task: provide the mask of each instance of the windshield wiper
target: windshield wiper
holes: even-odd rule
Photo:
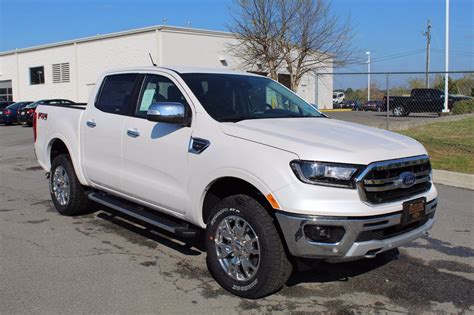
[[[219,121],[222,122],[238,122],[243,120],[252,119],[256,119],[257,117],[241,115],[239,116],[230,116],[219,118]]]
[[[321,114],[321,116],[301,115],[296,114],[292,115],[286,115],[278,116],[280,115],[270,116],[264,116],[266,115],[258,116],[250,116],[242,115],[234,116],[230,116],[219,118],[220,123],[221,122],[238,122],[243,120],[258,119],[275,119],[296,118],[323,118],[328,117]]]

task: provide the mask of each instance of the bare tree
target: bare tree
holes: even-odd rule
[[[242,65],[247,68],[257,69],[262,72],[268,72],[273,79],[277,79],[277,71],[281,64],[282,60],[281,50],[278,46],[277,38],[279,33],[279,15],[278,4],[279,0],[235,0],[237,9],[233,14],[233,23],[228,27],[238,40],[235,44],[229,44],[228,49],[232,54],[242,60]]]
[[[244,60],[244,65],[248,67],[254,67],[258,61],[269,72],[271,77],[276,79],[278,71],[283,68],[287,70],[290,75],[291,89],[296,91],[303,76],[307,73],[321,68],[346,64],[352,56],[351,41],[352,37],[348,21],[342,21],[332,12],[329,4],[322,0],[235,0],[236,13],[233,22],[229,29],[238,39],[237,43],[229,47],[231,52]]]

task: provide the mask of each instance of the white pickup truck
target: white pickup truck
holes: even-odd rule
[[[390,132],[328,118],[282,85],[268,78],[252,74],[209,69],[144,67],[106,72],[101,76],[86,106],[38,106],[34,122],[35,151],[40,164],[48,174],[51,196],[57,210],[64,215],[78,215],[90,209],[92,201],[183,237],[205,236],[208,269],[220,285],[232,293],[249,298],[258,298],[275,292],[285,284],[297,260],[315,259],[336,262],[362,258],[369,258],[422,236],[433,226],[438,194],[432,182],[430,161],[423,146],[413,139]]]

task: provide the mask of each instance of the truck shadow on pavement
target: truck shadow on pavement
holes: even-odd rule
[[[423,238],[426,242],[426,244],[422,244],[419,242],[412,242],[406,245],[406,247],[421,249],[433,249],[449,256],[454,256],[464,258],[470,258],[474,257],[474,249],[468,247],[462,246],[456,246],[450,243],[430,237]]]
[[[467,264],[449,260],[426,261],[411,256],[402,249],[401,253],[397,249],[378,254],[376,258],[334,264],[322,262],[303,271],[295,270],[286,284],[275,296],[281,296],[291,302],[295,299],[306,299],[310,296],[316,296],[335,299],[345,294],[351,295],[357,292],[362,292],[377,296],[386,296],[391,302],[411,310],[426,311],[431,309],[432,302],[443,303],[452,303],[454,307],[467,311],[474,303],[474,298],[470,291],[474,285],[474,281],[454,272],[460,272],[466,274],[473,273],[473,268]],[[102,210],[95,215],[95,220],[102,221],[101,226],[106,222],[110,232],[125,236],[133,242],[154,248],[162,245],[187,256],[199,256],[205,253],[204,238],[200,237],[195,239],[182,238],[144,223],[140,221],[110,209]],[[195,279],[204,288],[202,295],[208,298],[216,298],[221,295],[229,295],[221,289],[209,283],[211,276],[200,262],[188,260],[178,262],[178,267],[174,272],[179,277],[168,275],[174,280],[184,278]],[[156,261],[140,263],[145,266],[156,266]],[[348,305],[349,309],[354,309],[357,305]],[[413,241],[408,247],[417,246]]]
[[[177,251],[185,255],[196,256],[201,255],[205,250],[205,246],[203,241],[201,241],[202,238],[195,239],[191,238],[182,238],[176,235],[149,225],[139,220],[121,213],[117,212],[112,209],[107,209],[105,213],[101,208],[101,211],[97,213],[97,218],[101,219],[148,239]]]

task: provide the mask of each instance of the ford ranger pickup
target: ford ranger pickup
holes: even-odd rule
[[[139,67],[106,72],[99,79],[86,106],[39,105],[34,116],[35,151],[39,163],[48,175],[52,201],[61,215],[80,215],[100,205],[174,234],[179,238],[205,237],[208,270],[223,288],[241,297],[258,298],[273,293],[285,284],[298,260],[339,262],[376,256],[423,236],[433,226],[438,193],[432,182],[430,160],[423,146],[411,138],[382,130],[329,118],[288,89],[269,78],[248,73],[192,68]]]

